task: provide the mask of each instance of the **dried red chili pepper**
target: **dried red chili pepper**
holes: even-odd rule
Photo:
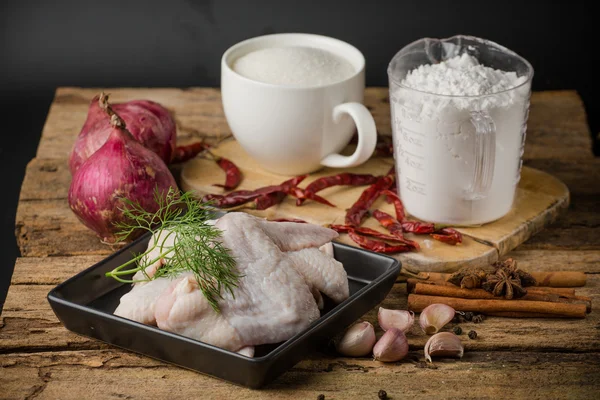
[[[335,186],[354,186],[369,185],[375,183],[379,178],[371,174],[340,173],[340,174],[319,178],[308,185],[304,190],[304,198],[298,198],[296,205],[299,206],[307,199],[316,200],[316,193],[327,188]],[[329,201],[328,204],[333,206]]]
[[[271,193],[262,195],[254,200],[254,207],[247,207],[257,210],[264,210],[282,202],[288,194],[282,191],[277,191]]]
[[[344,185],[360,186],[361,185],[369,185],[375,183],[379,178],[371,174],[340,173],[339,174],[320,178],[314,181],[305,188],[305,193],[316,193],[320,191],[333,186]]]
[[[228,208],[240,205],[253,200],[262,195],[264,193],[259,193],[255,191],[243,190],[231,192],[226,195],[212,194],[205,195],[202,200],[204,202],[210,202],[213,206],[221,208]]]
[[[393,184],[390,188],[389,190],[395,193],[397,193],[398,192],[397,187],[397,179],[396,179]],[[393,201],[389,200],[388,203],[390,203]]]
[[[383,140],[377,142],[374,152],[374,156],[377,157],[392,157],[393,155],[393,144],[391,140]]]
[[[268,194],[279,191],[283,192],[288,193],[295,187],[305,179],[308,175],[302,175],[290,179],[278,185],[271,185],[259,188],[253,191],[256,193],[261,194]]]
[[[402,225],[397,221],[390,215],[378,209],[371,212],[371,215],[378,220],[378,222],[394,235],[401,236],[403,232]]]
[[[352,230],[347,233],[351,239],[361,247],[375,252],[388,254],[393,253],[406,252],[412,250],[412,247],[404,244],[395,245],[391,245],[387,243],[382,241],[369,239],[365,236],[361,235],[353,230]]]
[[[388,189],[394,183],[394,177],[390,175],[380,177],[376,182],[365,189],[357,201],[348,210],[345,217],[345,224],[356,227],[360,225],[365,214],[379,196],[382,190]]]
[[[365,227],[356,227],[356,228],[346,225],[330,225],[330,228],[334,230],[339,233],[349,233],[351,230],[361,235],[373,237],[378,239],[392,242],[397,243],[401,243],[412,247],[418,249],[418,245],[414,242],[408,240],[402,237],[393,236]]]
[[[403,234],[403,229],[401,224],[390,215],[382,211],[378,210],[375,210],[370,214],[380,222],[380,224],[390,231],[390,233],[406,244],[412,246],[416,249],[421,249],[418,243],[409,239],[406,239]]]
[[[276,218],[278,219],[273,219],[268,221],[275,222],[285,222],[302,223],[307,223],[306,221],[299,219],[293,218],[289,219],[285,218]]]
[[[303,180],[309,175],[305,174],[304,175],[300,175],[283,182],[281,185],[284,191],[289,191],[290,188],[295,187],[303,181]]]
[[[210,148],[211,146],[202,142],[197,142],[186,145],[180,146],[175,148],[171,162],[171,164],[184,162],[195,157],[199,153]]]
[[[384,190],[383,189],[382,194],[386,196],[387,199],[391,200],[394,206],[397,221],[401,222],[405,220],[405,213],[403,205],[401,201],[401,200],[396,193],[391,191],[392,190]]]
[[[292,187],[288,194],[289,194],[297,198],[296,203],[297,206],[301,205],[303,201],[307,198],[306,195],[305,190],[297,187]],[[315,194],[313,194],[309,197],[313,200],[320,203],[331,207],[335,207],[335,205],[331,203],[327,200],[322,197]]]
[[[401,223],[403,231],[418,234],[429,234],[435,232],[436,229],[434,224],[416,221],[403,221]]]
[[[374,153],[374,156],[379,157],[388,157],[393,156],[393,141],[391,136],[378,134],[377,137],[377,141]],[[358,136],[356,135],[352,137],[350,144],[358,144]]]
[[[208,202],[210,200],[215,207],[224,208],[228,208],[240,206],[256,199],[263,195],[269,195],[276,192],[282,192],[286,194],[294,187],[296,186],[305,179],[307,175],[301,175],[288,180],[279,185],[273,185],[267,186],[251,191],[247,190],[243,190],[231,192],[225,195],[221,195],[211,194],[204,196],[203,201]],[[264,199],[259,201],[262,204],[268,204],[268,200]]]
[[[462,242],[462,234],[454,229],[452,228],[442,228],[431,234],[433,238],[440,241],[451,245],[455,245]]]
[[[330,224],[329,228],[334,230],[339,233],[347,233],[350,231],[355,229],[356,228],[347,225],[331,224]]]
[[[376,210],[371,213],[375,218],[393,234],[397,234],[400,229],[404,232],[408,232],[418,234],[430,234],[435,239],[450,244],[462,243],[462,236],[459,232],[452,228],[443,228],[439,229],[439,224],[437,227],[435,224],[416,221],[409,221],[397,222],[388,214],[379,210]]]
[[[225,184],[214,184],[213,186],[221,187],[227,190],[232,190],[236,188],[240,183],[242,178],[242,174],[239,168],[231,161],[223,157],[215,156],[215,161],[220,168],[226,173],[226,177]]]

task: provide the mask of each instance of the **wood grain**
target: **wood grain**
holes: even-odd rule
[[[230,398],[234,392],[236,398],[315,398],[322,393],[328,398],[376,398],[378,389],[385,389],[394,398],[593,398],[600,388],[600,363],[597,356],[600,344],[600,315],[596,309],[582,321],[490,318],[479,324],[462,324],[463,330],[476,329],[480,337],[473,342],[465,337],[466,354],[462,361],[445,360],[434,363],[437,369],[422,368],[422,348],[427,338],[416,329],[409,333],[411,351],[407,359],[399,363],[383,364],[367,359],[340,358],[328,351],[313,354],[262,391],[252,391],[105,345],[100,342],[73,334],[65,330],[52,312],[45,297],[53,286],[103,258],[114,250],[101,244],[68,210],[66,196],[70,179],[66,163],[73,141],[85,119],[88,103],[98,89],[59,88],[50,110],[36,157],[27,167],[16,222],[16,234],[23,257],[18,259],[6,303],[0,319],[0,398],[14,399],[31,398]],[[574,91],[536,93],[532,95],[524,160],[525,165],[547,172],[565,183],[571,192],[571,203],[567,212],[553,224],[508,254],[516,258],[524,268],[534,270],[568,270],[589,272],[588,285],[576,291],[600,302],[600,160],[592,158],[589,130],[580,98]],[[180,143],[204,137],[214,141],[230,134],[222,112],[219,89],[125,89],[107,89],[116,102],[145,97],[163,103],[177,115]],[[390,134],[387,88],[368,88],[365,94],[365,102],[375,117],[380,134]],[[397,284],[382,305],[391,308],[406,307],[405,284]],[[376,322],[376,308],[365,315],[364,319]]]
[[[432,367],[425,367],[422,352],[410,352],[406,359],[397,363],[385,364],[365,358],[357,359],[341,358],[319,353],[313,354],[266,387],[259,391],[234,386],[228,383],[133,354],[114,350],[95,350],[93,351],[45,352],[30,354],[12,354],[0,356],[0,385],[8,395],[4,399],[72,399],[103,398],[138,399],[194,398],[215,399],[227,398],[246,399],[315,399],[322,393],[326,399],[377,399],[378,390],[385,389],[391,399],[409,398],[414,399],[449,398],[460,399],[505,398],[552,399],[556,398],[589,399],[600,383],[600,361],[595,354],[571,354],[530,352],[518,353],[497,351],[491,352],[466,352],[462,360],[437,360]]]
[[[64,281],[78,273],[94,265],[105,257],[101,255],[84,255],[86,256],[66,257],[23,257],[17,258],[14,272],[12,276],[11,285],[25,285],[29,284],[42,285],[56,285]]]
[[[5,303],[0,330],[0,353],[24,351],[64,350],[105,348],[107,346],[92,339],[76,335],[64,329],[55,316],[46,299],[46,295],[54,286],[54,281],[67,279],[98,261],[99,256],[79,256],[75,257],[31,257],[19,259],[11,287]],[[600,323],[600,312],[594,311],[581,321],[568,321],[557,319],[537,319],[522,321],[515,325],[515,320],[507,318],[488,318],[481,324],[467,323],[461,324],[463,330],[476,329],[481,337],[469,346],[474,350],[518,350],[555,351],[568,349],[575,351],[600,351],[600,338],[597,327]],[[587,287],[577,288],[576,294],[591,297],[593,303],[600,304],[600,264],[593,262],[600,257],[600,251],[589,252],[572,251],[569,259],[580,265],[588,265],[584,271],[589,273]],[[521,267],[528,270],[548,271],[555,270],[557,265],[553,255],[540,255],[537,250],[531,254],[521,253],[522,259],[518,258]],[[385,308],[407,309],[406,285],[398,282],[381,305]],[[408,335],[410,347],[416,349],[422,348],[428,338],[416,324]],[[378,334],[382,333],[377,324],[377,306],[362,318],[377,327]],[[529,261],[535,258],[540,263],[533,268]],[[535,332],[544,332],[542,341]],[[576,326],[577,335],[572,334]],[[451,330],[451,324],[446,329]]]

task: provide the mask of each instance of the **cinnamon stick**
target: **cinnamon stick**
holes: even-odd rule
[[[571,296],[575,295],[575,289],[571,288],[562,288],[548,287],[536,286],[534,287],[526,287],[528,293],[552,293],[564,296]],[[427,280],[412,278],[407,278],[407,291],[409,292],[413,291],[416,284],[421,283],[421,284],[438,285],[454,287],[459,287],[447,281],[439,280]]]
[[[504,300],[504,298],[496,296],[482,289],[465,289],[455,286],[425,284],[423,283],[417,283],[412,291],[415,294],[471,299],[487,299]],[[585,304],[587,313],[591,312],[591,298],[580,296],[563,296],[553,293],[533,292],[529,292],[524,296],[517,300],[530,301],[543,301],[556,303],[577,304]],[[515,301],[516,299],[510,300]]]
[[[414,289],[415,285],[420,283],[421,284],[434,285],[447,286],[458,287],[453,284],[449,282],[441,280],[428,280],[413,278],[407,278],[406,283],[407,281],[407,291],[410,292]]]
[[[586,276],[584,272],[574,271],[534,272],[528,272],[536,279],[538,286],[553,287],[578,287],[585,286],[586,282]],[[439,280],[446,281],[451,274],[447,273],[425,272],[421,272],[417,275],[421,278],[429,280]]]
[[[561,287],[578,287],[585,286],[586,282],[586,277],[585,273],[576,271],[558,271],[554,272],[529,272],[536,279],[538,286]]]
[[[485,314],[488,316],[506,317],[513,318],[570,318],[563,316],[559,315],[555,315],[543,313],[516,312],[490,312]]]
[[[570,304],[541,301],[515,300],[468,299],[438,296],[433,296],[414,294],[409,294],[408,299],[408,309],[415,312],[420,312],[426,307],[432,304],[440,303],[448,305],[459,311],[468,311],[484,313],[484,314],[502,312],[538,313],[556,316],[574,318],[584,318],[586,313],[586,306],[583,304]]]
[[[541,293],[553,293],[558,294],[564,296],[574,296],[575,294],[575,289],[571,288],[561,288],[542,286],[536,286],[532,287],[526,287],[528,293],[538,292]]]

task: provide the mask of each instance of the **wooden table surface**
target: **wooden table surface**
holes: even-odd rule
[[[72,144],[84,121],[89,101],[98,90],[60,87],[50,109],[36,157],[29,163],[22,187],[16,222],[16,234],[22,256],[17,260],[11,285],[0,320],[0,399],[175,398],[275,398],[316,399],[320,393],[327,399],[376,399],[378,390],[385,389],[392,399],[409,398],[594,398],[600,389],[600,313],[596,309],[584,320],[487,318],[482,324],[462,323],[463,330],[476,329],[479,335],[475,341],[464,337],[465,353],[463,360],[441,360],[428,367],[424,362],[422,348],[427,338],[415,329],[409,334],[410,354],[399,363],[385,364],[366,358],[343,358],[327,351],[315,352],[261,391],[251,390],[109,346],[101,342],[68,332],[55,317],[46,300],[46,293],[57,284],[113,252],[79,223],[68,207],[66,198],[70,177],[66,162]],[[524,268],[532,270],[579,270],[588,273],[588,285],[577,292],[592,297],[596,308],[600,305],[600,160],[593,157],[589,130],[581,100],[574,91],[533,93],[524,158],[525,164],[551,173],[567,184],[571,193],[571,204],[564,216],[511,253]],[[202,137],[217,138],[230,134],[221,109],[219,89],[192,88],[188,89],[109,89],[113,102],[145,97],[163,103],[176,114],[181,143]],[[382,134],[391,132],[386,88],[368,88],[365,101],[372,111]],[[384,302],[385,307],[406,308],[406,284],[398,283]],[[372,322],[376,320],[376,311],[371,311],[364,318]]]

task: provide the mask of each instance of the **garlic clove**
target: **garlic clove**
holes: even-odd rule
[[[419,323],[424,332],[429,335],[437,333],[440,329],[453,319],[456,311],[450,306],[443,304],[439,304],[435,303],[428,306],[422,311],[419,317]]]
[[[385,331],[386,331],[392,328],[395,328],[403,332],[407,332],[412,326],[414,322],[414,312],[410,311],[402,310],[395,310],[387,309],[380,307],[378,313],[378,319],[380,327]]]
[[[425,359],[430,362],[432,362],[431,357],[443,357],[462,358],[464,351],[460,338],[456,335],[450,332],[440,332],[429,338],[424,348]]]
[[[336,350],[343,355],[356,357],[363,356],[370,354],[376,341],[375,331],[373,326],[370,322],[363,321],[352,326],[347,330],[336,344]]]
[[[392,362],[401,360],[408,354],[408,343],[405,334],[400,330],[395,328],[391,328],[384,333],[384,334],[375,345],[373,348],[374,359],[383,362]]]

